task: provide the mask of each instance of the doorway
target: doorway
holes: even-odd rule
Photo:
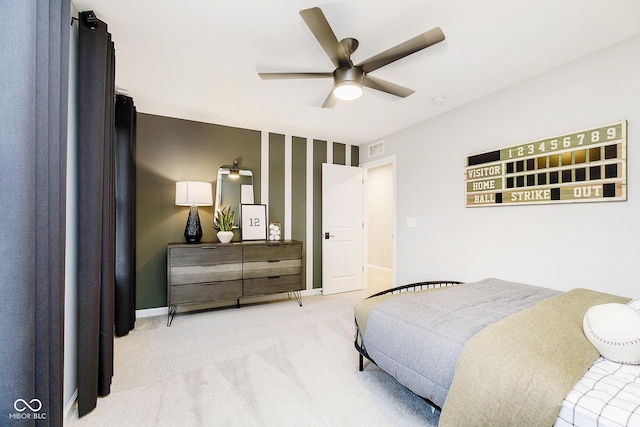
[[[366,244],[367,286],[369,292],[383,290],[395,286],[396,281],[395,266],[395,212],[396,208],[395,191],[395,156],[362,165],[367,171],[365,186]]]
[[[387,158],[355,167],[337,165],[323,164],[323,221],[322,258],[323,294],[327,295],[335,293],[366,288],[369,294],[396,286],[395,260],[396,246],[395,240],[396,230],[395,220],[396,206],[395,184],[396,178],[395,155]],[[359,227],[362,240],[352,238]],[[360,220],[356,220],[354,216],[356,211],[360,211]],[[336,206],[342,206],[340,210],[336,213]],[[361,197],[354,197],[357,193]]]

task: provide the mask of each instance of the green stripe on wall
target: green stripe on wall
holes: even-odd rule
[[[284,200],[285,196],[285,167],[284,163],[285,159],[285,135],[269,133],[269,189],[268,216],[268,221],[280,222],[283,230],[285,226],[284,221],[285,217],[284,212],[285,204]]]
[[[303,253],[306,254],[306,195],[306,175],[307,171],[306,164],[306,159],[307,143],[306,138],[292,137],[292,171],[291,176],[292,184],[291,207],[291,238],[295,240],[299,240],[303,242]],[[303,288],[306,288],[306,267],[303,263]]]
[[[313,142],[313,255],[313,288],[322,288],[322,193],[322,164],[327,162],[327,141],[315,140]]]
[[[351,147],[351,166],[359,166],[359,146],[353,145]]]
[[[341,143],[338,143],[334,142],[333,145],[333,164],[342,165],[346,165],[346,145]]]

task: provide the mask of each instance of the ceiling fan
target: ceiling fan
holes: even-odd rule
[[[336,67],[333,72],[290,72],[258,73],[263,80],[276,79],[334,78],[334,87],[322,105],[323,108],[333,108],[339,99],[346,100],[356,99],[361,95],[364,86],[404,98],[412,94],[413,90],[385,80],[371,76],[369,73],[391,63],[442,41],[446,38],[441,29],[437,27],[430,30],[380,53],[354,66],[351,56],[359,46],[359,42],[354,38],[348,38],[338,41],[322,10],[318,7],[299,11],[301,16],[332,62]]]

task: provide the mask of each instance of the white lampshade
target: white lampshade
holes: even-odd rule
[[[175,204],[179,206],[209,206],[213,205],[212,194],[212,184],[208,182],[188,181],[176,182],[176,193]]]

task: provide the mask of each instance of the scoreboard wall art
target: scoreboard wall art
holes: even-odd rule
[[[626,164],[627,122],[625,120],[608,125],[526,143],[467,157],[465,173],[466,207],[554,203],[565,203],[626,200]]]

